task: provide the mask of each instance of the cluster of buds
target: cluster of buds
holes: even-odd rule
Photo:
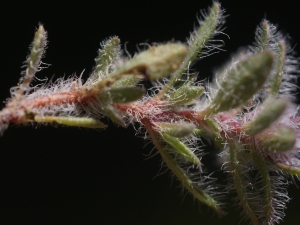
[[[129,59],[121,55],[120,40],[115,36],[102,43],[96,59],[96,65],[91,75],[84,83],[80,77],[72,77],[66,80],[60,79],[53,83],[32,87],[31,82],[41,67],[41,62],[47,42],[47,34],[41,24],[34,37],[30,54],[26,59],[27,67],[17,87],[11,88],[11,97],[0,114],[0,132],[3,133],[9,124],[54,124],[99,129],[103,129],[107,126],[99,120],[104,116],[109,118],[116,124],[124,127],[137,122],[146,132],[146,136],[151,139],[166,165],[182,184],[184,188],[198,200],[220,214],[224,213],[222,198],[232,191],[236,193],[237,203],[242,209],[245,217],[255,225],[279,223],[284,216],[284,210],[289,199],[286,189],[290,179],[294,180],[300,176],[300,158],[299,133],[300,119],[297,108],[292,102],[292,97],[297,86],[294,84],[298,74],[298,63],[284,37],[277,31],[275,26],[264,19],[257,29],[255,44],[235,55],[227,65],[217,72],[213,81],[204,87],[197,80],[197,74],[191,71],[190,66],[196,60],[221,47],[211,39],[219,33],[224,20],[224,15],[219,3],[215,2],[200,22],[200,28],[192,33],[188,43],[169,43],[152,46]],[[201,162],[202,156],[206,153],[202,143],[203,138],[212,141],[220,150],[220,157],[223,162],[219,169],[228,172],[230,179],[230,189],[219,191],[216,179],[212,178],[208,170]],[[144,90],[143,81],[150,80],[153,86],[148,90]]]

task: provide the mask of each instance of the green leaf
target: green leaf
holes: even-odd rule
[[[173,75],[168,82],[161,91],[157,94],[156,98],[161,98],[175,85],[178,80],[184,73],[188,69],[190,65],[196,58],[201,51],[206,45],[210,39],[213,37],[222,17],[222,12],[220,4],[215,1],[212,6],[208,15],[203,22],[197,32],[192,33],[190,40],[188,53],[184,61],[178,69]]]
[[[251,151],[253,160],[260,176],[258,177],[261,179],[261,183],[263,188],[263,197],[262,199],[265,216],[266,224],[271,224],[273,213],[273,208],[272,187],[268,168],[265,160],[261,153],[256,149],[252,149]]]
[[[108,67],[109,66],[114,62],[118,55],[120,51],[120,46],[119,48],[120,43],[120,39],[118,37],[114,37],[101,44],[102,48],[103,49],[99,49],[97,58],[95,59],[96,63],[96,65],[93,73],[96,74],[97,74],[100,72],[105,75],[109,75],[105,73],[108,72],[112,72],[110,71],[106,71]]]
[[[124,121],[122,117],[112,106],[108,105],[107,106],[99,108],[99,109],[102,113],[108,117],[115,123],[123,127],[125,127],[125,125]]]
[[[270,95],[274,97],[278,95],[279,91],[281,86],[283,73],[285,64],[286,56],[286,46],[284,40],[281,40],[276,46],[276,52],[274,74],[273,73],[270,79]]]
[[[206,132],[200,129],[195,129],[194,132],[195,135],[198,136],[202,136],[206,134]]]
[[[209,128],[213,130],[212,131],[216,133],[217,134],[221,132],[222,130],[222,129],[213,119],[209,118],[208,118],[206,119],[205,120],[205,121]]]
[[[185,137],[191,134],[192,134],[196,127],[194,124],[190,123],[183,122],[180,122],[176,123],[157,123],[157,125],[161,131],[169,135],[174,137],[181,138]]]
[[[35,122],[44,123],[60,124],[63,125],[80,127],[91,128],[104,128],[107,126],[106,125],[99,121],[91,118],[84,118],[72,117],[52,116],[35,116],[34,119]]]
[[[270,42],[273,37],[274,30],[273,32],[270,24],[265,18],[257,28],[256,31],[256,38],[255,36],[256,42],[253,50],[256,52],[260,52],[269,49]]]
[[[275,163],[276,166],[285,173],[288,174],[296,176],[298,176],[299,178],[300,174],[300,168],[293,166],[291,166],[279,163]]]
[[[179,106],[188,104],[193,103],[193,101],[197,99],[201,96],[204,91],[204,88],[201,86],[190,86],[186,85],[184,86],[172,93],[170,95],[168,99],[171,104],[175,106]]]
[[[127,87],[134,86],[140,82],[143,78],[142,76],[138,77],[140,76],[129,75],[125,75],[123,76],[119,79],[114,82],[111,86],[112,88]]]
[[[138,88],[132,87],[119,87],[117,88],[111,88],[107,90],[105,90],[99,93],[99,99],[104,102],[119,103],[127,103],[135,101],[141,98],[144,94],[144,90]]]
[[[41,60],[44,54],[47,43],[47,33],[42,25],[39,25],[39,27],[35,34],[34,39],[32,43],[32,46],[30,54],[27,58],[26,60],[27,66],[26,70],[23,73],[24,75],[20,80],[19,88],[16,94],[19,98],[30,86],[30,84],[34,77],[36,72],[39,71],[40,63],[41,65]]]
[[[201,163],[199,159],[194,153],[194,152],[190,150],[187,146],[176,138],[166,133],[162,133],[162,136],[165,141],[178,153],[185,159],[190,162],[200,167],[201,165]]]
[[[254,225],[261,225],[261,224],[258,219],[258,217],[255,213],[252,207],[251,200],[248,196],[247,193],[247,189],[248,183],[244,181],[244,175],[241,170],[240,165],[238,154],[238,147],[235,143],[229,142],[230,161],[229,163],[231,171],[234,184],[234,187],[236,191],[241,204],[246,214],[251,220]]]
[[[148,123],[145,123],[147,130],[151,136],[153,142],[160,153],[164,161],[168,167],[175,175],[186,189],[198,200],[202,203],[205,204],[216,211],[221,216],[224,212],[220,209],[220,205],[219,204],[213,197],[208,194],[203,190],[201,190],[197,184],[197,182],[193,182],[189,176],[188,176],[187,172],[182,169],[178,163],[168,152],[164,147],[162,142],[160,138],[158,138],[159,134],[153,131],[151,127],[150,127]]]
[[[194,82],[196,79],[198,75],[198,73],[194,73],[190,74],[184,74],[181,78],[177,80],[173,87],[175,89],[179,90],[181,87],[186,86],[191,86]]]

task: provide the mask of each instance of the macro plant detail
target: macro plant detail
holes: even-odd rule
[[[131,58],[122,56],[119,37],[112,37],[101,43],[101,47],[95,60],[96,64],[90,76],[85,82],[79,77],[72,77],[36,86],[30,86],[37,72],[42,69],[42,61],[47,43],[47,34],[42,25],[36,31],[29,55],[26,60],[26,65],[18,86],[11,88],[11,96],[0,113],[0,129],[1,135],[10,124],[49,124],[100,129],[107,128],[100,118],[108,117],[117,125],[126,127],[133,123],[140,124],[139,132],[145,131],[146,136],[151,139],[166,165],[189,193],[196,199],[222,216],[225,211],[225,200],[229,192],[236,194],[236,203],[242,210],[244,218],[257,225],[278,223],[284,218],[284,210],[289,199],[286,188],[291,181],[296,182],[300,173],[299,127],[300,123],[298,107],[292,103],[296,87],[295,82],[299,73],[298,62],[284,36],[268,20],[263,20],[256,30],[255,43],[247,48],[238,52],[225,66],[217,72],[211,83],[197,81],[197,74],[191,68],[195,61],[210,55],[223,46],[222,42],[213,40],[214,36],[221,34],[224,21],[224,12],[219,3],[215,2],[199,22],[200,28],[191,33],[187,43],[172,42],[152,46]],[[220,149],[221,168],[229,180],[229,188],[222,192],[218,181],[202,162],[202,157],[207,153],[202,142],[203,138],[212,142]],[[153,86],[146,91],[143,84],[150,81]]]

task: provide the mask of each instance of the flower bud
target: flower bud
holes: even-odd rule
[[[255,54],[249,57],[245,60],[241,61],[235,65],[231,65],[228,71],[223,80],[219,85],[220,87],[212,101],[210,106],[206,110],[205,108],[204,114],[216,113],[230,110],[241,106],[251,98],[263,85],[267,79],[269,75],[273,65],[274,58],[272,53],[268,51],[263,51],[263,52]]]
[[[156,46],[151,47],[147,50],[140,53],[134,57],[126,63],[114,74],[111,76],[117,76],[120,74],[128,74],[132,73],[137,74],[141,74],[145,75],[147,79],[153,80],[161,78],[169,75],[179,67],[183,61],[187,53],[187,48],[184,44],[172,43]]]

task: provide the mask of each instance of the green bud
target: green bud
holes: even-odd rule
[[[268,101],[261,106],[263,108],[256,117],[255,119],[249,122],[244,125],[244,131],[247,135],[251,135],[252,136],[257,134],[261,132],[267,128],[276,120],[280,117],[285,110],[287,106],[287,100],[285,99],[277,99],[279,100]]]
[[[295,131],[291,128],[284,126],[277,126],[276,128],[272,129],[272,132],[260,135],[258,138],[261,145],[264,149],[270,151],[278,153],[279,152],[283,152],[288,151],[292,149],[295,143],[296,139],[296,135]]]
[[[131,74],[129,73],[138,74],[143,74],[147,78],[151,80],[155,80],[169,75],[179,67],[184,59],[187,53],[187,48],[184,44],[171,43],[163,45],[153,46],[149,48],[149,49],[138,54],[126,63],[115,73],[111,75],[112,77],[117,76],[121,74]]]
[[[97,120],[91,118],[87,118],[69,117],[65,117],[47,116],[35,116],[34,119],[35,122],[44,123],[60,124],[63,125],[80,127],[93,128],[105,128],[106,126],[101,122]]]
[[[217,92],[210,105],[203,113],[206,114],[216,113],[230,110],[241,106],[251,98],[263,85],[267,79],[269,75],[273,65],[274,58],[272,53],[268,51],[263,51],[263,52],[255,54],[240,62],[236,65],[231,65],[227,73],[220,84],[220,88]]]
[[[178,123],[161,123],[157,124],[161,130],[163,132],[171,136],[179,138],[185,137],[193,133],[193,132],[196,127],[195,125],[191,123],[180,122]]]
[[[192,103],[193,101],[201,96],[204,91],[204,88],[201,86],[191,86],[185,85],[175,92],[171,93],[169,99],[170,102],[175,106],[179,106]]]
[[[119,87],[117,88],[111,88],[107,90],[105,90],[99,93],[99,96],[100,100],[105,102],[106,101],[113,103],[126,103],[135,101],[141,98],[144,94],[144,90],[138,88],[132,87]]]
[[[165,141],[178,153],[184,158],[188,161],[200,167],[201,165],[199,158],[195,155],[193,151],[192,151],[183,143],[176,138],[166,133],[162,133],[162,136]]]

